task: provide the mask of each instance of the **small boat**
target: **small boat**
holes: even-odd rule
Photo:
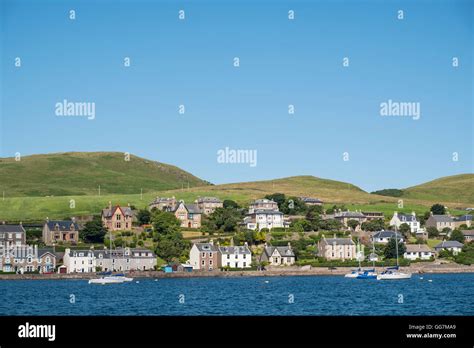
[[[396,266],[394,267],[389,267],[384,271],[380,274],[377,276],[377,280],[391,280],[410,279],[412,275],[411,273],[404,273],[399,270],[399,262],[398,247],[397,230],[395,227],[395,235],[396,257]]]
[[[114,274],[116,275],[112,275],[111,277],[115,277],[120,279],[124,282],[129,282],[133,281],[133,278],[127,277],[126,278],[125,274]]]
[[[376,269],[369,269],[371,270],[366,270],[364,271],[355,278],[359,279],[377,279],[377,274],[375,270]]]
[[[361,269],[356,269],[358,270],[352,270],[351,273],[345,274],[344,277],[349,278],[356,278],[361,274],[363,273]]]
[[[114,284],[123,283],[123,280],[117,277],[102,277],[100,278],[91,279],[87,282],[90,284],[98,284],[102,285],[109,284]]]
[[[408,273],[404,273],[400,271],[398,266],[394,266],[396,267],[390,267],[388,268],[383,272],[377,276],[377,280],[391,280],[406,279],[410,279],[412,275],[412,274]]]

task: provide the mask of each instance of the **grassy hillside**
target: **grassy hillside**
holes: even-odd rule
[[[459,175],[451,176],[441,178],[419,185],[408,188],[403,190],[403,198],[420,200],[445,203],[446,202],[461,203],[473,206],[474,204],[474,174],[463,174]]]
[[[23,196],[34,197],[80,195],[98,195],[98,188],[100,184],[102,194],[128,194],[139,193],[142,188],[144,192],[167,190],[190,186],[191,187],[207,185],[206,182],[174,166],[144,159],[131,155],[129,161],[125,161],[124,153],[112,152],[95,152],[91,153],[72,152],[52,154],[26,156],[17,161],[13,158],[0,158],[0,195],[4,190],[7,197]]]

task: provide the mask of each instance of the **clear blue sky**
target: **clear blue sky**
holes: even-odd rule
[[[126,151],[147,158],[173,164],[214,183],[240,182],[297,175],[310,175],[350,182],[366,190],[407,187],[442,176],[473,172],[473,1],[466,1],[156,1],[46,1],[1,0],[1,94],[2,100],[0,157],[10,157],[19,151],[22,155],[70,151]],[[379,115],[379,104],[388,100],[421,102],[421,118],[417,121],[404,117],[383,117]],[[55,103],[63,100],[96,102],[96,118],[92,121],[81,118],[55,116]],[[258,166],[218,164],[216,152],[226,147],[258,150]],[[296,19],[290,22],[286,16],[289,9],[296,10]],[[186,21],[177,20],[179,9],[186,10]],[[296,115],[287,115],[288,104],[295,104]],[[131,68],[123,68],[123,58],[131,57]],[[350,57],[350,67],[342,68],[342,57]],[[76,21],[68,20],[69,9],[76,10]],[[15,57],[22,57],[22,68],[14,68]],[[453,68],[451,64],[453,56],[459,57],[459,68]],[[178,114],[178,104],[186,104],[186,114]],[[238,70],[232,64],[236,55],[242,61]],[[405,20],[397,20],[398,9],[404,9]],[[459,162],[452,161],[452,152],[459,152]],[[350,161],[343,161],[343,152],[349,152]]]

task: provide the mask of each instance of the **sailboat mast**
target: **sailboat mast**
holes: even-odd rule
[[[397,267],[399,266],[398,255],[398,245],[397,232],[397,228],[395,228],[395,233],[396,249],[396,261]]]

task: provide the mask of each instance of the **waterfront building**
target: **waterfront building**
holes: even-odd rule
[[[207,270],[211,271],[220,267],[220,263],[219,250],[212,240],[208,243],[195,243],[192,247],[190,251],[190,258],[189,262],[195,270]]]
[[[244,246],[218,246],[219,253],[220,259],[220,264],[222,267],[239,268],[250,268],[252,261],[251,252],[248,246],[247,242],[245,242]]]
[[[428,260],[432,258],[435,254],[434,252],[428,245],[424,244],[407,244],[406,246],[406,250],[403,256],[407,259],[414,260],[419,259],[424,260]]]
[[[14,246],[18,246],[26,244],[26,232],[24,228],[21,223],[17,225],[15,224],[8,224],[2,223],[0,226],[0,247],[7,248]]]
[[[323,234],[323,238],[318,242],[318,256],[323,257],[328,260],[351,260],[357,258],[356,246],[351,237],[345,238],[336,238],[336,235],[332,238],[326,238]]]
[[[56,244],[60,242],[65,243],[77,244],[79,240],[79,227],[77,223],[73,220],[50,220],[48,218],[43,226],[42,236],[43,242],[47,245],[51,245]]]
[[[272,246],[265,243],[263,251],[260,257],[260,262],[267,262],[273,266],[290,265],[294,265],[296,257],[290,243],[286,246]]]

